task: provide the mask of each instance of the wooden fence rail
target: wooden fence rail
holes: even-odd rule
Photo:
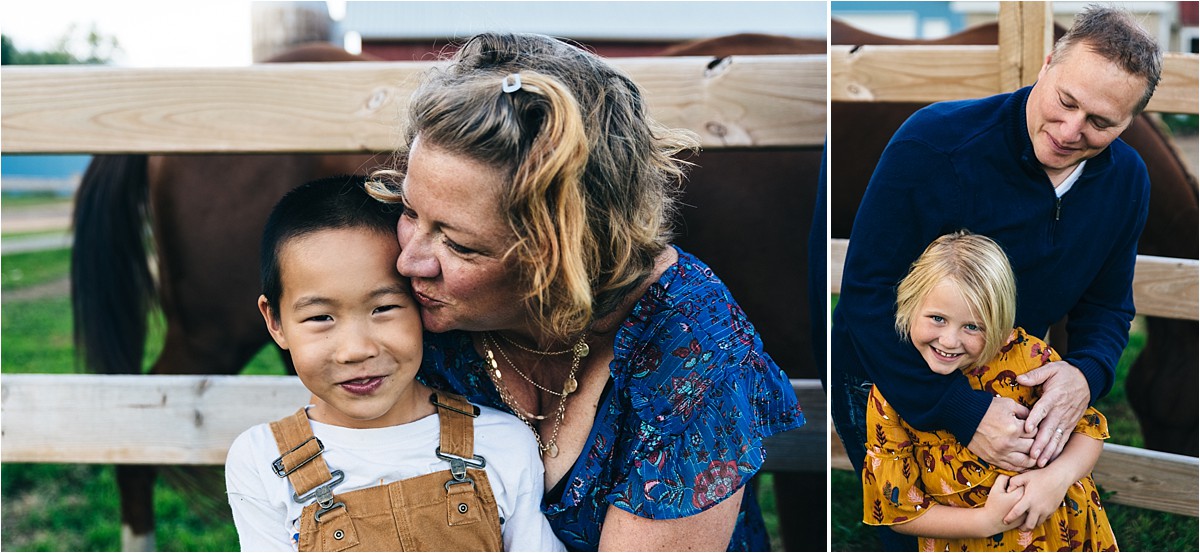
[[[1105,491],[1112,494],[1106,501],[1140,508],[1167,512],[1195,517],[1200,516],[1200,505],[1197,475],[1200,470],[1200,458],[1161,452],[1105,442],[1103,451],[1092,473],[1094,479]],[[854,470],[836,432],[830,432],[830,467],[835,470]]]
[[[929,46],[925,45],[871,46],[831,46],[829,51],[830,65],[830,96],[833,101],[894,102],[930,102],[983,97],[1009,91],[1001,84],[1000,51],[997,46]],[[1200,78],[1200,55],[1170,52],[1164,54],[1163,75],[1146,110],[1151,111],[1177,113],[1197,113],[1200,107],[1196,92]]]
[[[0,72],[5,91],[0,99],[0,148],[7,153],[120,153],[355,152],[391,151],[398,143],[400,119],[419,74],[436,64],[429,62],[347,62],[338,63],[268,64],[234,68],[180,69],[138,69],[103,67],[4,67]],[[821,146],[826,133],[826,55],[732,56],[716,62],[710,57],[648,58],[618,58],[610,61],[629,74],[644,90],[651,115],[666,124],[696,130],[705,148],[792,146]]]
[[[0,442],[0,462],[19,462],[221,465],[234,438],[250,426],[283,417],[308,401],[310,395],[297,378],[274,376],[206,376],[34,374],[7,374],[0,379]],[[1114,492],[1111,502],[1197,516],[1197,459],[1108,444],[1093,475],[1106,490]],[[850,466],[839,441],[827,425],[826,395],[816,380],[792,380],[808,422],[804,427],[769,439],[766,471],[824,471],[827,465],[844,470]]]

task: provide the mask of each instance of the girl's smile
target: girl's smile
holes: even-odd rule
[[[964,299],[956,282],[946,278],[934,287],[925,297],[913,320],[910,332],[911,342],[919,351],[931,370],[939,374],[946,374],[975,365],[978,361],[984,345],[984,327]]]

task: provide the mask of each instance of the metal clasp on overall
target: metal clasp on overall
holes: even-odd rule
[[[345,507],[344,503],[334,501],[332,488],[341,483],[344,479],[344,473],[340,470],[333,470],[331,473],[331,479],[313,489],[303,496],[294,493],[293,498],[297,503],[304,504],[315,497],[320,508],[313,514],[318,523],[322,515],[327,512],[340,507]]]
[[[282,478],[286,477],[296,470],[315,459],[323,453],[325,449],[323,443],[315,436],[311,436],[306,440],[283,454],[272,462],[272,469],[278,476]],[[318,450],[310,456],[290,469],[286,469],[284,465],[284,458],[300,449],[309,442],[314,440],[317,442]]]
[[[475,455],[470,459],[453,454],[443,453],[439,447],[435,448],[435,453],[438,458],[444,460],[449,461],[451,466],[450,470],[453,478],[445,483],[445,487],[448,491],[451,485],[462,483],[470,483],[474,485],[473,479],[469,478],[466,471],[468,467],[478,469],[482,469],[486,467],[486,460],[481,456]]]
[[[436,392],[430,395],[430,400],[433,405],[474,418],[478,417],[480,413],[480,408],[473,404],[469,404],[472,410],[468,412],[451,405],[441,402]]]

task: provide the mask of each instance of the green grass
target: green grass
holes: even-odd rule
[[[0,260],[0,294],[6,293],[30,287],[66,277],[69,269],[71,249],[60,249],[4,255]]]
[[[1181,135],[1192,134],[1196,134],[1199,126],[1200,128],[1200,121],[1197,114],[1180,114],[1162,113],[1162,118],[1164,122],[1173,134]]]
[[[0,551],[120,551],[120,509],[114,469],[111,465],[50,464],[0,464],[0,504],[3,512]],[[69,249],[7,255],[0,258],[0,297],[4,297],[0,315],[0,367],[5,374],[26,373],[69,373],[75,370],[70,298],[61,294],[17,300],[12,293],[66,278],[69,265]],[[185,493],[159,479],[155,491],[157,547],[166,551],[237,551],[237,537],[222,489],[198,502],[197,496]],[[243,372],[250,374],[285,374],[284,366],[273,346],[263,348]],[[161,350],[164,330],[161,313],[153,314],[143,366],[147,368]],[[193,508],[199,502],[206,507]]]
[[[4,514],[0,548],[9,551],[119,551],[121,534],[119,498],[116,492],[115,469],[110,465],[5,464],[1,473]],[[227,509],[206,515],[198,514],[189,508],[192,498],[178,492],[160,479],[155,489],[155,510],[158,520],[156,532],[158,549],[165,551],[234,551],[238,549],[237,540]]]
[[[773,481],[774,477],[771,473],[760,473],[755,482],[757,496],[767,532],[770,537],[771,550],[778,551],[782,549],[782,539],[779,529],[779,519],[776,513],[775,493]]]

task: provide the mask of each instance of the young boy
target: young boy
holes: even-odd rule
[[[257,302],[269,332],[278,345],[289,352],[299,378],[313,394],[312,404],[290,417],[246,430],[231,446],[226,463],[227,491],[242,550],[461,550],[564,550],[539,509],[543,493],[543,467],[531,433],[514,417],[426,387],[415,379],[422,357],[422,329],[418,306],[410,295],[409,281],[398,274],[395,264],[399,251],[395,233],[399,209],[368,197],[361,177],[339,177],[306,183],[284,197],[274,209],[264,231],[261,258],[263,293]]]

